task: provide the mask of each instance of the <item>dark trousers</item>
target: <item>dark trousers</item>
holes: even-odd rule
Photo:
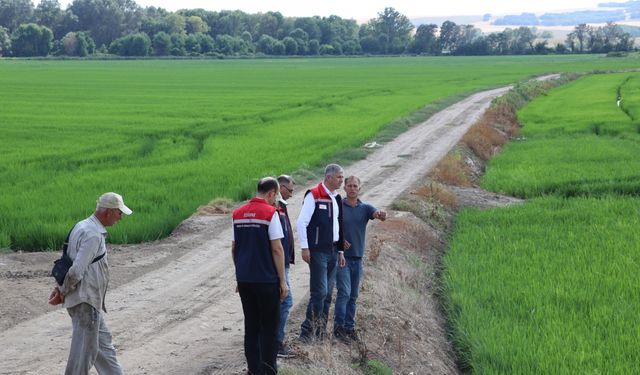
[[[277,369],[276,359],[278,348],[277,336],[279,327],[280,311],[279,288],[278,283],[246,283],[238,282],[238,289],[243,307],[245,328],[244,345],[249,374],[261,375],[266,374],[277,374]]]

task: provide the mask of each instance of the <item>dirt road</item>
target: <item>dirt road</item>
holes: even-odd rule
[[[242,340],[243,320],[239,297],[235,294],[234,271],[230,255],[231,228],[228,215],[195,216],[187,220],[170,238],[154,243],[116,247],[109,254],[113,283],[107,295],[107,320],[113,333],[121,362],[128,374],[240,374],[244,365]],[[5,294],[0,309],[2,316],[0,339],[0,374],[42,374],[63,373],[70,340],[70,320],[65,310],[47,307],[45,301],[53,282],[46,274],[56,254],[10,254],[0,256],[0,290]],[[476,94],[444,110],[375,151],[365,159],[347,167],[345,173],[358,175],[363,181],[364,198],[379,207],[386,207],[401,193],[425,175],[463,135],[488,106],[493,98],[506,92],[508,87]],[[291,271],[295,307],[308,301],[308,268],[303,264],[296,264]],[[298,185],[296,194],[290,199],[290,214],[297,217],[306,187]],[[296,333],[299,327],[289,327],[289,332]]]

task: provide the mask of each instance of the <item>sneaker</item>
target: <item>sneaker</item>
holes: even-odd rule
[[[280,343],[277,355],[278,358],[284,358],[282,359],[290,358],[294,357],[294,355],[289,349],[289,348],[282,343]]]

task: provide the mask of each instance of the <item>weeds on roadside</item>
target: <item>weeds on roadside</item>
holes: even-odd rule
[[[471,171],[462,154],[454,152],[448,154],[442,159],[438,163],[435,167],[432,175],[435,180],[443,184],[458,186],[471,186],[471,178],[470,180]]]
[[[427,200],[433,202],[437,202],[441,204],[450,209],[454,209],[457,208],[458,204],[456,196],[447,189],[446,186],[436,182],[430,182],[422,186],[417,189],[414,194]]]

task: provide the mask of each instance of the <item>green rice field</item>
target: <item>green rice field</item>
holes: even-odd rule
[[[0,191],[0,248],[34,250],[58,248],[72,224],[92,211],[96,197],[106,191],[119,191],[136,214],[117,225],[109,236],[114,243],[146,241],[164,237],[199,206],[219,197],[241,200],[252,194],[256,178],[325,165],[341,150],[356,148],[375,137],[386,125],[437,100],[513,82],[544,73],[637,68],[640,61],[636,55],[614,59],[601,56],[559,56],[323,59],[227,60],[52,61],[0,60]]]
[[[519,118],[525,125],[521,132],[527,141],[510,143],[503,153],[492,160],[482,182],[484,188],[521,197],[533,197],[545,194],[557,194],[566,196],[599,194],[609,192],[640,195],[640,159],[638,155],[640,140],[640,121],[631,119],[616,103],[617,88],[623,85],[625,91],[637,93],[629,96],[627,105],[636,102],[640,107],[640,73],[596,75],[581,79],[557,89],[552,94],[539,98],[519,112]]]
[[[640,260],[640,141],[636,120],[624,112],[637,112],[640,74],[610,74],[587,76],[538,98],[518,113],[523,125],[524,140],[511,142],[490,164],[482,183],[488,189],[530,198],[521,205],[488,210],[465,210],[458,217],[450,248],[444,259],[444,300],[462,367],[474,374],[640,374],[640,352],[636,349],[640,338],[640,325],[637,316],[640,306],[640,278],[637,271]],[[616,106],[616,94],[621,86],[627,109]]]

